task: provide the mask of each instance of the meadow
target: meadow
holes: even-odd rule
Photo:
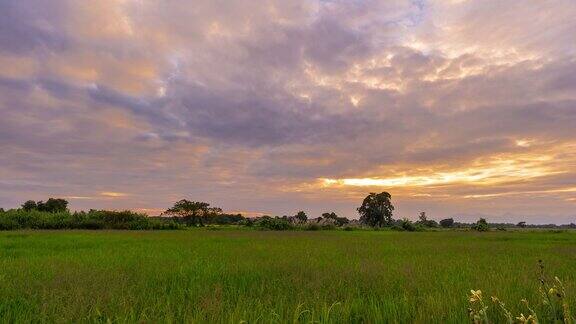
[[[576,233],[540,231],[475,232],[467,231],[404,232],[367,230],[347,231],[262,231],[247,229],[214,229],[200,228],[176,231],[22,231],[0,232],[0,322],[222,322],[226,323],[317,322],[384,322],[459,323],[468,321],[468,296],[471,289],[481,289],[487,296],[496,295],[515,313],[527,312],[520,300],[524,297],[536,305],[538,298],[538,260],[543,259],[547,273],[562,278],[568,292],[576,292]],[[572,309],[576,309],[576,299],[571,295],[567,297]]]

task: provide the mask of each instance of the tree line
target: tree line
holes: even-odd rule
[[[386,192],[368,194],[357,209],[360,216],[358,220],[339,216],[334,212],[326,212],[315,218],[310,217],[303,211],[299,211],[292,216],[265,216],[249,218],[242,215],[225,213],[221,208],[212,206],[208,203],[183,199],[177,202],[159,216],[154,217],[130,211],[95,210],[70,212],[67,200],[59,198],[50,198],[44,202],[29,200],[23,203],[20,208],[8,210],[0,209],[0,230],[23,229],[27,228],[36,229],[178,229],[188,227],[202,227],[208,225],[231,225],[253,227],[261,229],[280,230],[302,229],[307,230],[325,230],[341,228],[348,230],[359,228],[388,228],[401,231],[419,231],[436,228],[466,228],[478,231],[487,231],[491,228],[503,230],[507,228],[531,228],[535,227],[556,228],[576,228],[576,224],[562,225],[530,225],[525,222],[514,224],[490,224],[483,217],[473,224],[455,222],[453,218],[447,218],[437,221],[428,218],[425,212],[420,213],[416,222],[406,218],[393,219],[394,208],[391,194]]]

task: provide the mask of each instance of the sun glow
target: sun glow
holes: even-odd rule
[[[126,193],[114,192],[101,192],[100,195],[104,197],[114,198],[118,198],[127,196],[127,194]]]
[[[461,184],[490,185],[562,173],[564,171],[552,169],[544,163],[552,158],[550,157],[540,157],[529,161],[507,160],[499,160],[493,161],[487,165],[467,168],[468,169],[442,172],[436,172],[425,174],[404,175],[384,178],[377,177],[333,179],[325,178],[319,179],[324,187],[341,187],[346,186],[369,187],[422,187],[455,184]]]

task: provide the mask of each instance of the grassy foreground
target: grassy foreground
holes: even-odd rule
[[[569,293],[576,294],[576,233],[522,232],[499,232],[481,233],[448,231],[415,233],[380,231],[273,232],[229,229],[217,231],[196,229],[170,232],[86,231],[40,231],[0,232],[0,322],[232,322],[287,322],[295,320],[329,322],[465,322],[467,318],[468,296],[470,289],[481,289],[487,295],[496,295],[516,313],[526,312],[520,302],[523,297],[537,303],[538,274],[537,261],[543,258],[548,272],[562,279]],[[576,311],[576,299],[570,294],[569,303]]]

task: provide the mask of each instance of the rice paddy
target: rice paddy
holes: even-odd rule
[[[520,301],[523,297],[536,304],[538,300],[538,260],[542,258],[548,273],[562,279],[570,295],[568,299],[572,309],[576,309],[576,232],[525,231],[480,233],[455,231],[421,232],[414,233],[386,231],[260,231],[244,229],[193,229],[177,231],[30,231],[0,232],[0,322],[177,322],[269,323],[274,322],[380,322],[462,323],[468,320],[468,295],[471,289],[481,289],[487,296],[496,295],[515,313],[526,312]]]

